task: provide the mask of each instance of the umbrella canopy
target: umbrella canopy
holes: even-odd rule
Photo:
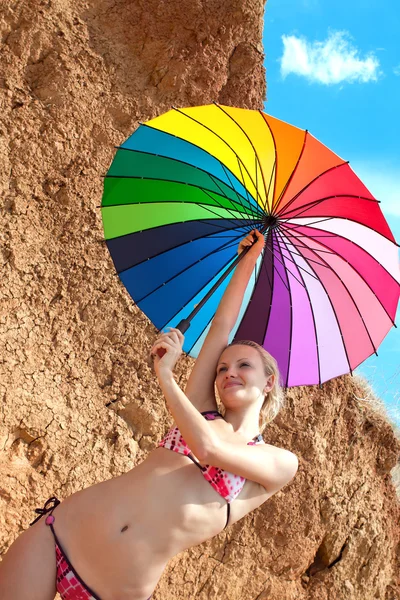
[[[158,328],[174,327],[191,312],[235,259],[239,240],[255,227],[266,234],[266,243],[247,288],[238,318],[230,339],[250,339],[259,343],[277,359],[284,386],[317,384],[353,370],[375,351],[393,325],[399,296],[399,268],[397,246],[377,201],[345,162],[309,133],[261,112],[213,104],[204,106],[172,110],[141,125],[118,149],[104,182],[102,214],[106,242],[118,274],[134,301]],[[195,316],[186,334],[184,350],[197,357],[221,298],[231,277],[231,272]]]

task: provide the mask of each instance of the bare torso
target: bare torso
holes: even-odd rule
[[[61,503],[54,511],[56,533],[65,552],[84,581],[104,600],[144,600],[151,595],[168,561],[175,555],[216,535],[224,529],[227,516],[226,502],[202,476],[199,470],[188,457],[160,447],[153,450],[141,464],[123,475],[90,487],[74,494]],[[229,524],[233,524],[267,500],[271,495],[258,483],[247,481],[238,497],[231,505]],[[227,425],[221,420],[209,422],[211,426],[220,428]]]

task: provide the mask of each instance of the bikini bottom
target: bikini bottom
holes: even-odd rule
[[[60,502],[57,498],[53,497],[46,501],[43,509],[39,508],[34,511],[40,515],[30,524],[33,525],[43,516],[48,513],[45,522],[51,529],[55,541],[56,561],[56,588],[62,599],[63,600],[101,600],[89,587],[78,574],[67,557],[56,535],[53,525],[55,518],[52,513],[53,511]]]

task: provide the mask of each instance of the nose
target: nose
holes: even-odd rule
[[[225,379],[227,379],[235,376],[235,372],[233,368],[232,367],[228,367],[225,373]]]

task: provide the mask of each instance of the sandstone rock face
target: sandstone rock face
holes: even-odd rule
[[[215,101],[250,108],[261,108],[266,86],[261,43],[263,0],[103,0],[18,0],[1,6],[0,136],[1,248],[2,271],[0,399],[0,553],[4,553],[14,538],[32,521],[33,510],[54,494],[62,498],[91,484],[125,472],[143,459],[171,422],[154,376],[143,360],[156,331],[132,303],[115,273],[102,237],[100,210],[102,180],[117,146],[142,122],[172,107],[205,104]],[[209,542],[180,555],[171,562],[155,592],[155,599],[338,600],[399,599],[398,571],[399,510],[390,474],[399,454],[399,445],[388,422],[355,398],[363,393],[349,376],[316,388],[290,390],[286,406],[266,431],[265,441],[294,450],[301,463],[295,480],[255,512]],[[176,375],[183,384],[192,362],[184,358]]]

